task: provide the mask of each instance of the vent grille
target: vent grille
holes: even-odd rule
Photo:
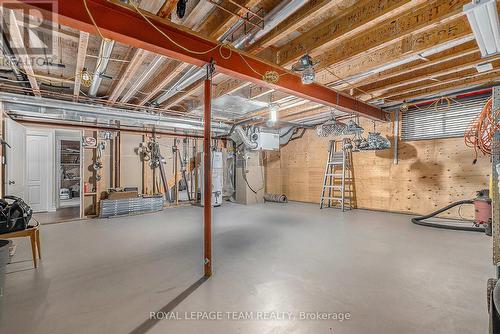
[[[475,118],[479,114],[490,95],[488,94],[465,99],[456,102],[452,101],[450,105],[446,102],[431,106],[427,106],[418,108],[411,108],[407,111],[402,113],[402,118],[401,139],[405,141],[434,139],[460,137],[463,136],[468,126]]]

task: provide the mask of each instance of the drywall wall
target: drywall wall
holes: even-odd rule
[[[362,208],[395,212],[425,214],[458,200],[473,198],[476,190],[489,188],[490,163],[488,157],[480,157],[475,165],[472,164],[473,156],[472,151],[464,146],[462,138],[405,142],[399,142],[399,164],[393,164],[393,149],[381,151],[373,151],[353,153],[354,179],[357,207]],[[327,154],[329,138],[318,138],[313,130],[307,130],[303,138],[292,141],[278,152],[266,153],[265,159],[266,173],[266,191],[272,193],[283,192],[291,200],[315,203],[319,203]],[[460,215],[472,218],[472,208],[464,206],[460,212],[453,210],[445,215],[457,219]],[[377,123],[377,130],[388,135],[392,141],[392,123]],[[362,122],[364,129],[373,129],[372,122]]]

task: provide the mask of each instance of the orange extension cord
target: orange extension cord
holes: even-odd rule
[[[481,112],[469,126],[465,133],[464,140],[466,146],[474,149],[475,154],[473,163],[476,164],[479,150],[484,155],[490,155],[493,153],[498,155],[499,143],[493,143],[493,137],[496,130],[500,130],[500,122],[496,122],[500,113],[500,109],[495,110],[492,114],[492,99],[490,98],[486,103]]]

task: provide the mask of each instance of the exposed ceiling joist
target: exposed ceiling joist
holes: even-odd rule
[[[280,120],[289,122],[296,121],[302,119],[311,117],[326,113],[330,111],[331,113],[331,109],[323,106],[319,106],[319,107],[312,108],[300,111],[296,113],[292,113],[288,115],[283,115],[280,119]]]
[[[339,84],[334,86],[335,89],[340,90],[349,89],[353,87],[359,87],[381,81],[393,77],[405,74],[455,59],[476,53],[478,50],[476,42],[473,40],[462,44],[448,48],[440,52],[426,56],[426,61],[419,57],[407,63],[385,70],[378,72],[373,71],[373,74],[367,75],[354,80],[348,79],[349,85],[339,80]]]
[[[74,86],[73,91],[74,101],[78,101],[79,96],[81,87],[81,77],[85,64],[86,57],[89,39],[89,33],[85,32],[80,32],[79,39],[78,47],[76,64],[75,73]]]
[[[148,83],[145,87],[144,90],[149,93],[141,98],[139,98],[137,105],[141,106],[145,105],[148,101],[152,100],[160,91],[166,87],[185,69],[191,65],[173,60],[164,67],[162,69],[155,78]]]
[[[123,92],[127,86],[132,80],[135,75],[147,57],[149,53],[141,49],[137,49],[134,54],[132,58],[125,69],[125,71],[120,75],[119,79],[108,98],[108,104],[112,104],[116,102]]]
[[[216,98],[222,96],[222,95],[231,94],[251,84],[248,82],[243,81],[239,79],[234,79],[230,78],[230,79],[225,80],[220,83],[216,85],[213,95],[213,98]]]
[[[174,106],[179,104],[193,93],[194,91],[203,86],[204,82],[204,80],[198,80],[186,87],[183,91],[178,93],[172,97],[167,100],[162,106],[163,109],[167,110],[173,107]]]
[[[61,29],[57,27],[44,24],[35,23],[31,23],[28,21],[25,22],[23,17],[19,16],[17,19],[19,26],[27,28],[36,30],[47,34],[54,35],[66,40],[78,43],[79,39],[78,33],[75,33]]]
[[[177,0],[165,0],[163,4],[157,13],[157,17],[158,16],[162,18],[169,18],[172,12],[176,6],[177,2]]]
[[[308,31],[287,43],[278,50],[278,64],[286,66],[301,56],[306,53],[317,55],[321,52],[360,32],[375,27],[381,22],[396,14],[427,2],[424,0],[363,0],[352,7],[343,15],[337,17],[332,20],[327,20],[313,29]],[[384,32],[394,34],[394,32],[384,26]],[[371,37],[378,42],[380,35]]]
[[[217,40],[238,21],[238,17],[234,15],[231,15],[225,12],[224,12],[219,15],[213,15],[207,20],[207,24],[203,26],[201,30],[206,30],[209,34],[209,38]],[[258,4],[261,0],[244,0],[240,1],[240,5],[249,8],[251,8]],[[235,11],[236,14],[242,16],[246,13],[245,10],[234,5],[229,4]]]
[[[16,57],[24,73],[28,78],[32,91],[35,96],[40,97],[40,89],[32,66],[31,61],[29,54],[26,49],[19,25],[15,15],[14,11],[8,9],[7,12],[10,17],[7,24],[10,35],[12,42],[11,48],[13,49]]]
[[[262,75],[269,70],[284,74],[284,70],[272,64],[270,64],[233,49],[231,57],[221,55],[214,42],[201,37],[167,21],[145,12],[143,12],[156,27],[171,38],[171,40],[160,35],[139,13],[118,1],[92,0],[87,0],[88,6],[105,37],[115,40],[122,43],[154,52],[201,67],[212,60],[216,61],[218,71],[227,75],[272,88],[319,103],[334,107],[342,111],[356,113],[371,118],[381,120],[385,119],[384,112],[378,108],[338,93],[324,86],[316,84],[303,85],[299,76],[289,73],[282,76],[277,83],[271,84],[263,80]],[[95,28],[85,10],[83,2],[72,2],[57,0],[58,10],[56,14],[60,23],[76,29],[94,32]],[[42,3],[33,3],[27,0],[17,0],[37,8],[53,10],[52,6],[48,7]],[[181,42],[198,53],[193,53],[171,41]]]
[[[454,1],[444,0],[436,0],[418,8],[418,9],[408,11],[392,19],[387,20],[365,31],[361,34],[354,36],[340,44],[317,56],[316,60],[320,62],[318,68],[326,67],[347,60],[374,50],[380,49],[397,41],[404,41],[406,37],[413,38],[416,33],[426,31],[432,29],[435,25],[444,23],[458,17],[463,16],[462,6],[471,0],[458,0]],[[438,37],[446,36],[446,31],[440,33]]]
[[[384,99],[391,101],[394,100],[399,101],[401,96],[407,97],[413,94],[417,95],[419,91],[428,89],[432,90],[437,87],[447,84],[453,84],[458,85],[462,84],[462,79],[464,79],[464,83],[469,82],[475,78],[483,78],[496,73],[500,70],[500,60],[499,60],[492,63],[493,69],[487,72],[479,73],[475,68],[467,69],[461,71],[448,74],[432,79],[430,79],[424,82],[418,82],[410,84],[388,92],[378,97]]]
[[[354,74],[370,70],[396,61],[404,56],[409,57],[420,53],[436,46],[463,40],[472,36],[472,32],[468,23],[465,17],[460,18],[441,24],[435,25],[432,29],[407,36],[403,39],[382,48],[369,52],[365,52],[360,56],[346,62],[337,64],[332,70],[335,75],[333,75],[327,71],[322,71],[317,77],[317,81],[321,83],[328,83],[337,81],[339,77],[346,78]]]
[[[500,60],[500,55],[492,57],[488,59],[482,59],[479,50],[476,54],[472,54],[460,59],[456,59],[451,61],[426,68],[419,71],[414,71],[410,77],[406,76],[392,78],[379,86],[373,86],[369,85],[367,90],[363,89],[366,92],[370,94],[366,96],[364,92],[356,95],[365,101],[368,97],[371,100],[375,99],[394,89],[415,83],[420,82],[465,70],[471,68],[475,68],[476,65]]]
[[[36,78],[42,82],[49,83],[65,83],[69,84],[74,85],[75,81],[73,79],[62,77],[48,75],[39,73],[35,73]]]
[[[469,74],[468,76],[462,75],[456,78],[444,81],[431,85],[426,85],[418,89],[399,95],[392,96],[390,100],[403,102],[409,99],[415,99],[425,97],[447,91],[470,87],[475,85],[498,84],[498,79],[500,75],[500,70],[498,68],[486,73],[481,73]]]
[[[251,99],[257,99],[266,95],[271,94],[275,90],[270,88],[257,86],[253,86],[252,88],[251,86],[249,97]]]
[[[309,1],[295,12],[280,23],[255,43],[245,50],[251,53],[255,54],[279,41],[282,38],[297,30],[301,26],[313,20],[317,20],[319,15],[323,12],[338,4],[339,0],[331,1],[333,0],[322,0],[318,1]]]
[[[128,103],[135,95],[146,83],[154,74],[162,64],[165,60],[165,58],[159,55],[155,55],[147,67],[144,72],[134,78],[130,85],[128,89],[120,99],[120,102]]]

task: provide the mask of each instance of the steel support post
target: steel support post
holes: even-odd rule
[[[204,198],[204,276],[208,278],[212,275],[212,234],[211,230],[212,200],[212,195],[211,150],[211,86],[212,68],[209,64],[207,67],[207,76],[204,83],[204,135],[203,144],[204,166],[204,192],[203,190]]]

